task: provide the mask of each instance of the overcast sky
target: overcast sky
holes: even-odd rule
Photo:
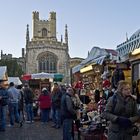
[[[40,19],[47,20],[49,16],[49,12],[54,11],[56,12],[57,22],[57,37],[59,41],[60,39],[61,33],[64,37],[65,24],[69,25],[68,26],[69,42],[69,52],[71,57],[81,57],[86,58],[89,50],[91,50],[93,46],[98,46],[102,48],[115,49],[117,45],[125,41],[126,37],[126,31],[129,39],[133,33],[140,29],[140,0],[0,0],[0,48],[5,54],[11,53],[15,57],[21,57],[21,48],[25,47],[26,25],[29,24],[30,30],[30,38],[32,38],[32,12],[37,10],[40,14]]]

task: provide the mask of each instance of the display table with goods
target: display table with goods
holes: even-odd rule
[[[106,126],[107,128],[106,120],[102,118],[98,112],[96,111],[92,111],[90,112],[84,112],[82,117],[84,117],[81,120],[82,127],[79,128],[80,133],[81,137],[81,140],[107,140],[107,138],[105,134],[105,131],[107,131]]]

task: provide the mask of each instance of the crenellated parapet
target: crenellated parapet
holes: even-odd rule
[[[40,23],[48,23],[50,21],[46,20],[39,20]]]
[[[50,18],[49,16],[50,20],[56,20],[56,12],[52,11],[51,13],[50,11]]]
[[[42,20],[39,19],[39,12],[35,11],[31,14],[33,14],[32,22],[32,26],[33,30],[32,29],[33,33],[33,38],[37,38],[39,39],[43,37],[44,38],[50,38],[48,39],[53,38],[51,39],[57,40],[56,35],[56,12],[50,12],[50,14],[49,19],[45,20],[44,19]]]
[[[32,16],[34,20],[39,20],[39,12],[38,11],[34,11],[33,13],[32,11]]]

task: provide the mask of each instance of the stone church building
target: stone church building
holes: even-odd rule
[[[27,25],[26,38],[26,48],[24,49],[22,49],[22,56],[25,57],[25,70],[28,74],[44,72],[49,73],[59,73],[64,75],[64,77],[63,82],[68,84],[69,82],[70,84],[70,76],[69,59],[70,61],[69,54],[68,41],[68,37],[67,24],[65,27],[65,31],[64,42],[62,36],[60,41],[58,41],[56,33],[57,33],[56,28],[56,13],[54,12],[50,12],[50,14],[48,20],[40,20],[39,16],[39,12],[35,11],[32,14],[32,37],[30,40],[29,31],[29,25]]]

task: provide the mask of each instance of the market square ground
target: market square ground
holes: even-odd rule
[[[0,140],[46,140],[44,139],[51,140],[60,140],[64,139],[62,137],[62,129],[56,129],[51,127],[51,122],[50,122],[47,124],[42,124],[39,122],[35,122],[31,124],[27,124],[25,123],[22,128],[20,128],[17,126],[11,127],[13,128],[7,127],[5,132],[0,132]]]
[[[0,132],[0,140],[46,140],[44,139],[51,140],[63,140],[63,135],[62,128],[58,129],[52,128],[51,126],[52,122],[50,122],[47,124],[41,124],[41,123],[37,121],[31,124],[24,123],[24,124],[22,128],[17,127],[19,126],[9,127],[7,125],[5,132]],[[140,140],[140,132],[139,135],[137,137],[133,137],[133,140]]]

